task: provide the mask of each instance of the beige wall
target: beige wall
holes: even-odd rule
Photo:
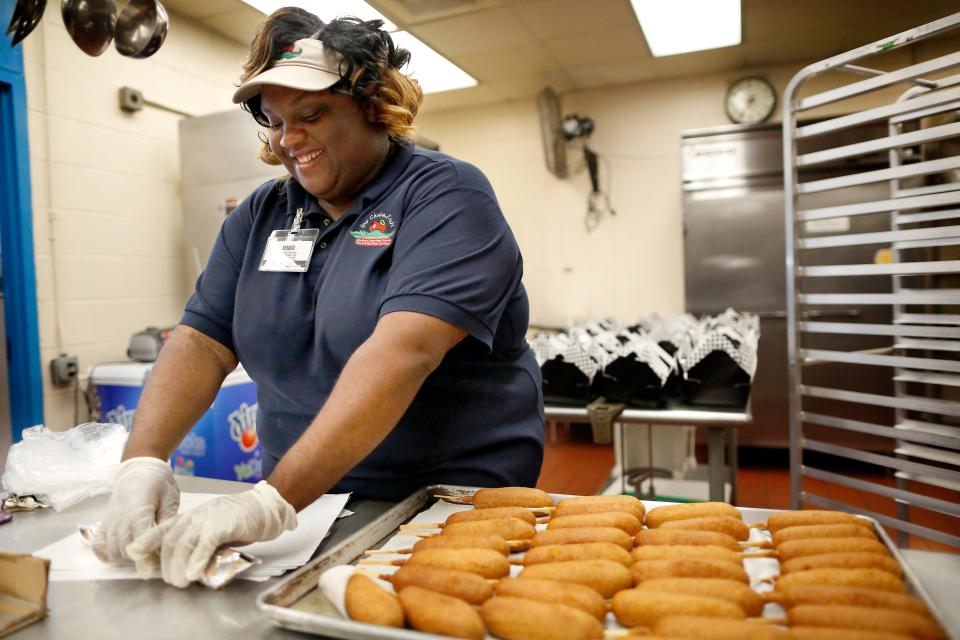
[[[531,323],[561,326],[604,315],[628,322],[647,312],[675,313],[684,311],[680,141],[683,130],[729,125],[722,106],[727,86],[745,75],[767,76],[782,97],[787,83],[805,63],[720,72],[667,80],[663,79],[562,95],[562,112],[591,116],[597,125],[589,144],[601,157],[601,187],[610,193],[616,216],[604,219],[596,230],[587,233],[583,221],[590,184],[579,151],[573,156],[579,166],[573,177],[560,181],[545,169],[535,99],[465,109],[430,111],[429,95],[417,124],[422,133],[440,144],[443,151],[478,165],[489,176],[525,256],[525,282],[531,301]],[[825,108],[811,115],[841,113],[895,100],[903,87]],[[892,52],[879,64],[901,66],[913,57],[927,58],[957,49],[957,42],[930,43],[915,53]],[[822,77],[807,85],[805,95],[837,85],[840,77]]]
[[[44,375],[45,423],[58,430],[74,424],[74,390],[50,386],[48,361],[62,351],[79,356],[81,373],[95,363],[124,359],[129,335],[149,325],[175,324],[188,294],[183,282],[183,226],[179,192],[178,115],[149,107],[131,115],[118,108],[118,89],[125,85],[141,90],[146,99],[196,115],[230,108],[231,82],[237,77],[245,48],[177,15],[171,15],[169,35],[160,51],[148,60],[125,59],[112,48],[97,58],[88,57],[71,41],[62,24],[58,2],[50,2],[39,26],[24,42],[32,184],[34,234],[41,358]]]

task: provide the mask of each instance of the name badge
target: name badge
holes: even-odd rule
[[[314,248],[319,235],[319,229],[299,229],[297,230],[277,230],[273,231],[267,241],[259,267],[259,271],[270,272],[307,272]]]

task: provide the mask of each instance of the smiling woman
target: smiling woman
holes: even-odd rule
[[[413,121],[423,97],[416,82],[400,73],[410,54],[396,47],[379,22],[342,18],[326,23],[299,9],[282,9],[268,18],[256,36],[235,97],[265,129],[265,160],[285,166],[290,176],[262,184],[227,217],[178,329],[164,347],[143,392],[102,532],[109,539],[134,543],[102,546],[104,559],[136,558],[145,570],[160,562],[164,580],[181,587],[194,580],[219,544],[263,541],[297,525],[294,512],[329,490],[395,501],[426,485],[442,483],[475,486],[534,486],[542,463],[544,433],[540,371],[526,342],[528,308],[519,249],[488,180],[476,167],[441,153],[416,148],[412,143]],[[266,482],[243,494],[155,524],[153,515],[167,513],[155,503],[171,491],[169,468],[161,464],[205,408],[238,359],[258,386],[257,434],[263,446]]]

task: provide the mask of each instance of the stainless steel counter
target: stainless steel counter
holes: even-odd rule
[[[237,581],[221,591],[213,591],[196,585],[182,591],[159,581],[124,580],[51,582],[48,597],[49,614],[47,618],[18,632],[14,637],[18,640],[52,639],[93,640],[128,640],[132,638],[175,640],[186,638],[218,639],[303,638],[303,635],[281,629],[265,618],[255,606],[256,595],[281,578],[275,578],[265,582]],[[29,513],[15,513],[13,521],[0,527],[0,549],[22,552],[33,552],[75,531],[78,524],[97,522],[101,516],[108,496],[99,496],[59,513],[51,509]],[[355,515],[336,521],[330,536],[319,546],[318,551],[329,549],[388,509],[393,503],[364,500],[351,500],[347,507]],[[176,476],[183,491],[232,493],[248,489],[251,485],[236,482]]]
[[[221,591],[212,591],[196,585],[182,591],[157,580],[145,581],[135,580],[56,582],[50,584],[48,602],[50,613],[47,618],[18,632],[14,637],[18,640],[57,639],[86,640],[107,640],[200,638],[204,640],[298,638],[308,637],[276,626],[255,607],[256,595],[282,579],[276,578],[265,582],[238,581]],[[61,513],[48,510],[31,513],[15,513],[13,522],[0,527],[0,549],[33,552],[71,533],[78,524],[97,522],[106,503],[106,496],[98,496]],[[903,556],[945,616],[952,634],[960,637],[960,615],[955,606],[956,595],[960,590],[960,555],[905,550]],[[336,521],[330,537],[318,547],[318,553],[330,549],[390,508],[394,503],[352,499],[347,508],[356,514]],[[178,476],[178,482],[184,491],[232,493],[246,489],[251,485],[242,483]]]

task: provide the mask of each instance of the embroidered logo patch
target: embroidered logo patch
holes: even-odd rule
[[[396,232],[396,224],[391,215],[386,213],[377,211],[370,214],[360,223],[359,229],[351,231],[350,235],[355,239],[355,243],[359,246],[389,246]]]
[[[279,59],[284,60],[290,59],[298,57],[302,54],[302,49],[296,48],[292,45],[284,48],[281,52]]]

